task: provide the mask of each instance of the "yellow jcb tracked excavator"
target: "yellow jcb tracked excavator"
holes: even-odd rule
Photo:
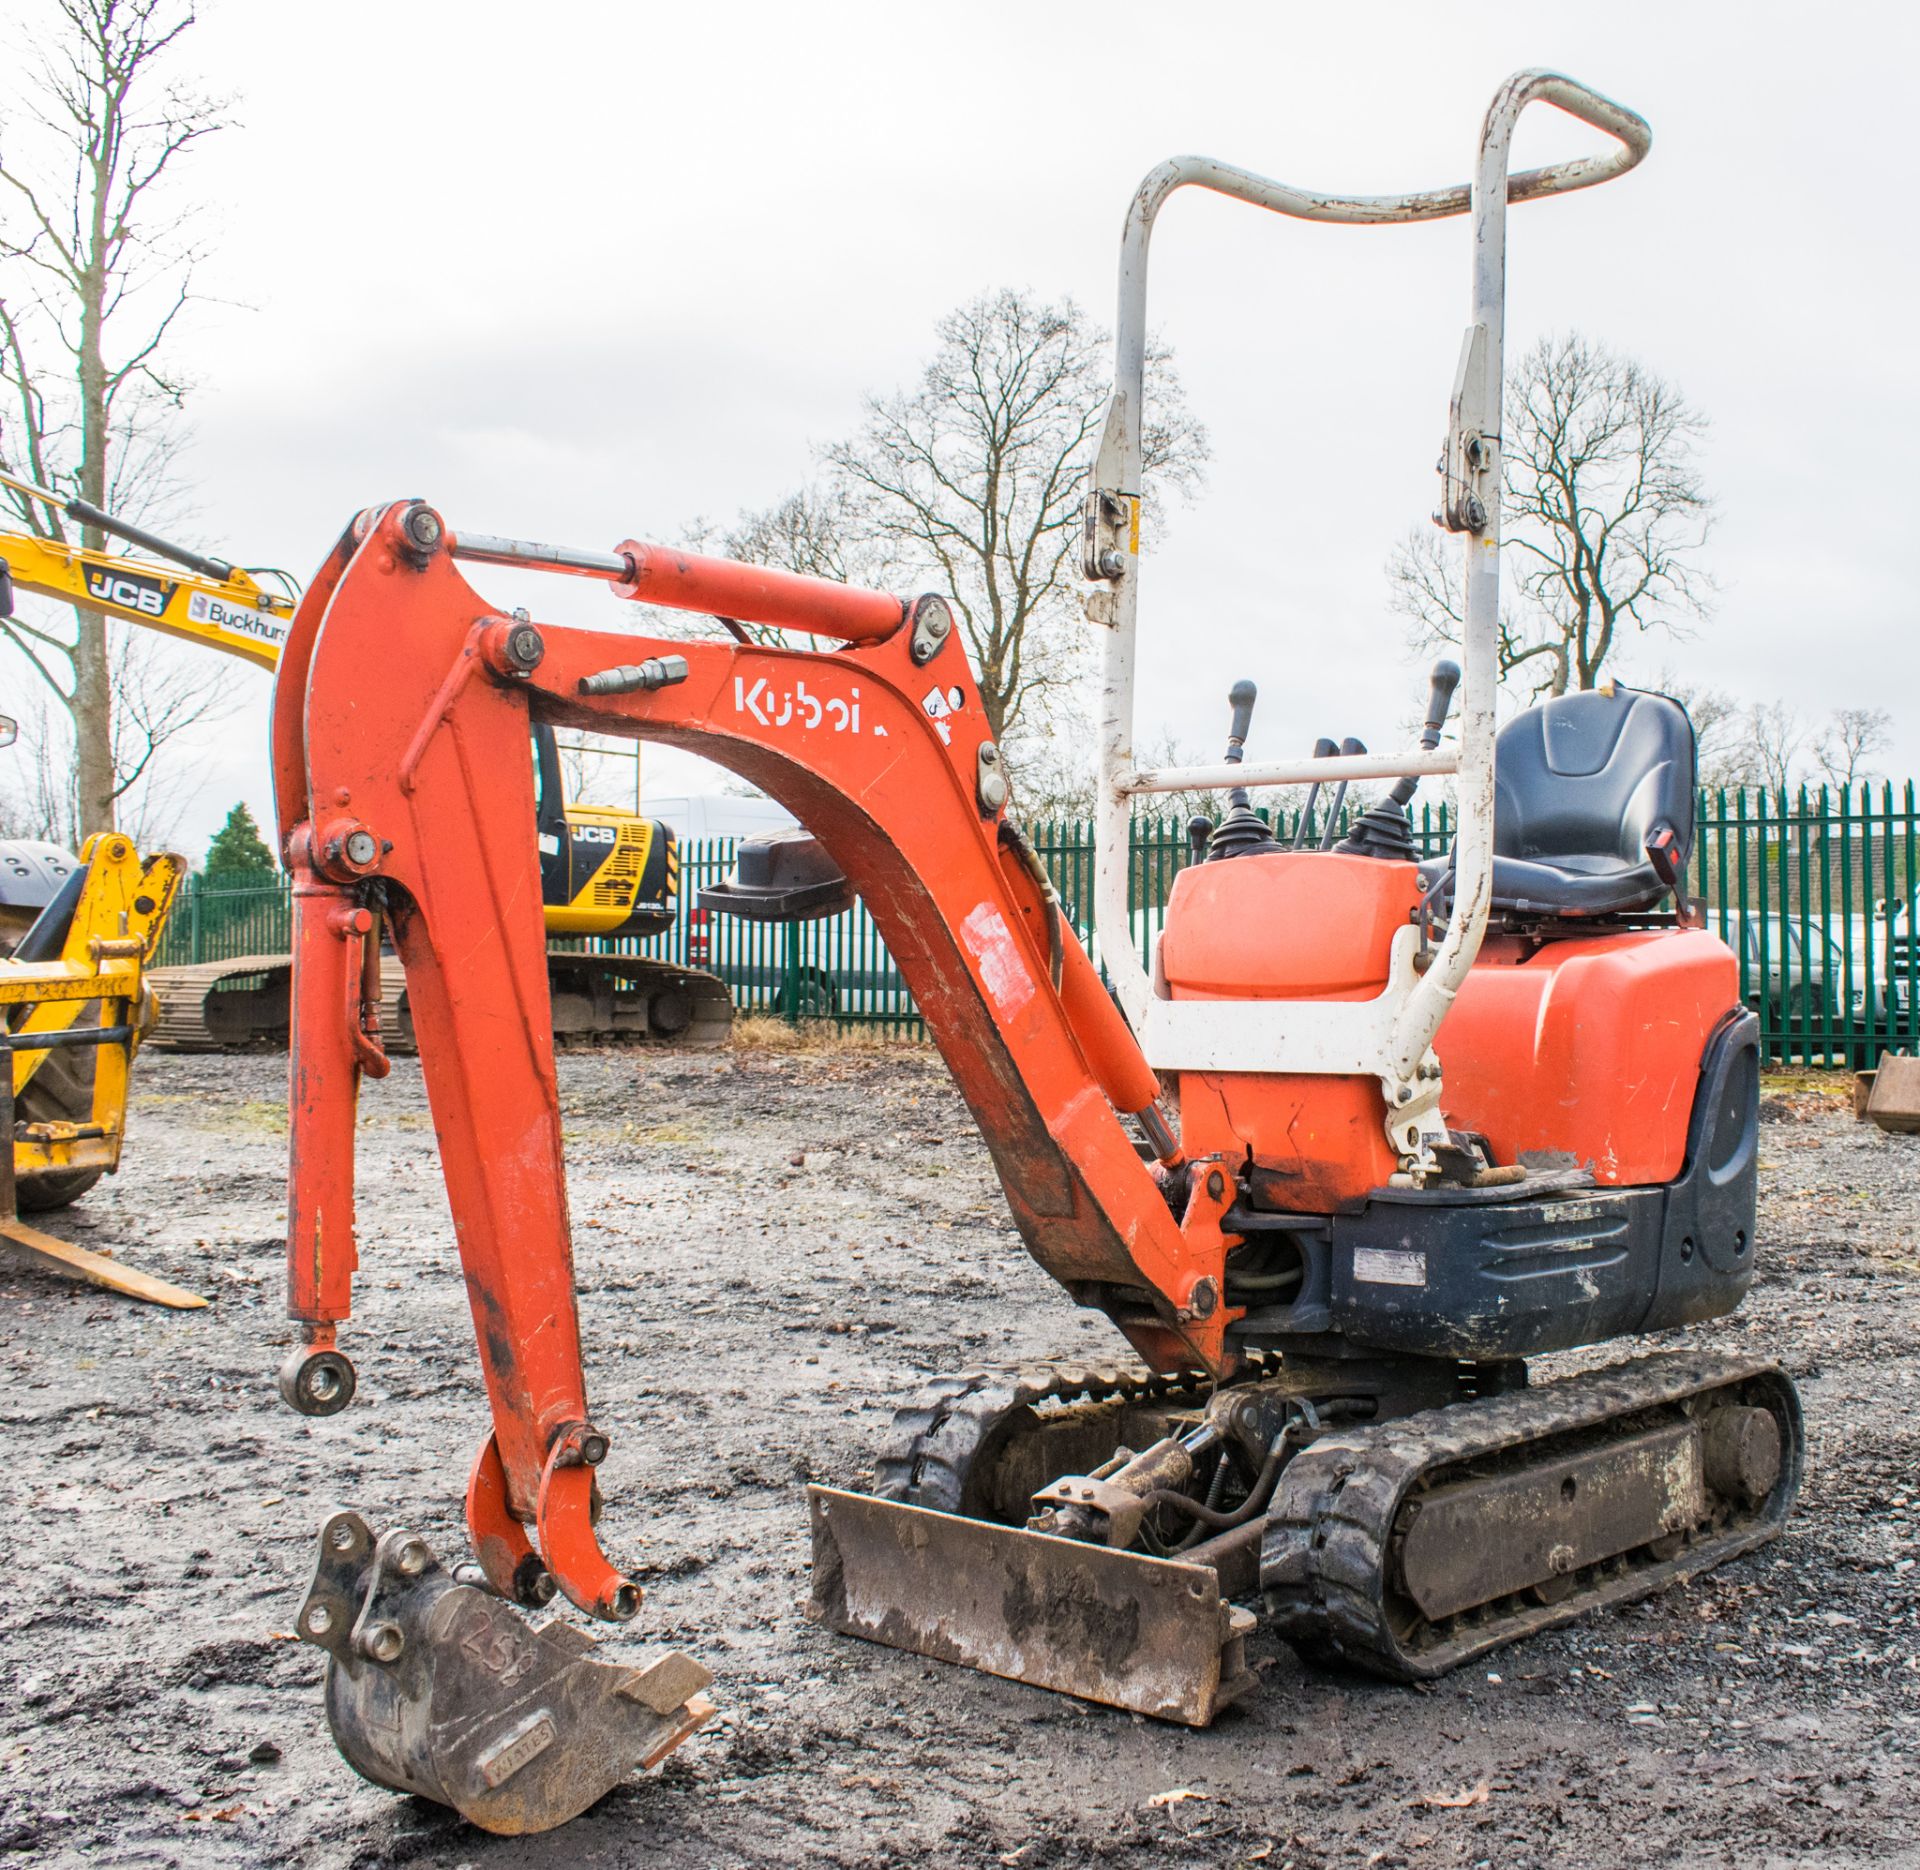
[[[0,484],[66,518],[123,540],[165,564],[85,548],[0,516],[0,616],[10,615],[16,589],[55,598],[276,671],[295,599],[265,586],[254,571],[178,546],[87,503],[0,471]],[[680,880],[680,853],[671,827],[629,811],[567,801],[558,744],[551,724],[537,723],[531,736],[543,905],[548,938],[659,935],[672,925]],[[716,974],[648,957],[584,953],[549,945],[548,960],[555,1037],[579,1043],[659,1036],[699,1044],[722,1044],[732,1025],[732,997]],[[291,956],[274,952],[150,971],[161,1012],[148,1042],[163,1049],[217,1050],[287,1041],[290,1015]],[[52,847],[0,845],[0,943],[15,939],[49,899],[73,861]],[[383,965],[382,1032],[389,1049],[413,1050],[412,1020],[401,969],[391,958]]]

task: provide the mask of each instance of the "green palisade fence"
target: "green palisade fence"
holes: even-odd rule
[[[1871,1066],[1884,1050],[1914,1050],[1920,1031],[1920,948],[1912,927],[1920,876],[1920,829],[1913,782],[1832,790],[1702,792],[1688,890],[1739,960],[1742,997],[1761,1017],[1763,1052],[1790,1064]],[[733,867],[734,840],[716,838],[682,845],[682,889],[673,926],[657,937],[590,944],[711,969],[726,981],[740,1011],[925,1036],[916,1006],[864,907],[814,924],[766,925],[698,911],[699,890]],[[191,878],[171,918],[161,956],[162,966],[288,951],[291,902],[284,876],[219,874]],[[1157,938],[1174,878],[1190,858],[1184,819],[1142,817],[1134,826],[1130,891],[1136,940],[1145,959]],[[1084,939],[1089,939],[1093,896],[1093,831],[1089,823],[1036,826],[1033,841]],[[1414,826],[1416,846],[1427,856],[1445,852],[1452,836],[1447,809],[1420,808]],[[1282,813],[1278,833],[1290,840],[1298,825]]]
[[[157,964],[163,966],[232,959],[239,956],[286,954],[291,948],[291,896],[288,881],[281,872],[246,872],[197,873],[188,878],[170,915]]]

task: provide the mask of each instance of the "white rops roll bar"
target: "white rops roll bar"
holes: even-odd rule
[[[1507,205],[1591,187],[1633,169],[1651,146],[1651,129],[1641,117],[1563,75],[1527,70],[1506,80],[1486,112],[1473,184],[1395,197],[1339,197],[1300,190],[1204,157],[1178,156],[1149,172],[1128,208],[1120,260],[1114,384],[1086,505],[1083,570],[1093,585],[1087,615],[1107,629],[1100,731],[1101,767],[1096,838],[1096,929],[1101,955],[1128,1016],[1156,1068],[1378,1073],[1388,1098],[1389,1130],[1411,1170],[1422,1166],[1426,1140],[1440,1135],[1438,1069],[1431,1042],[1481,946],[1490,906],[1501,484],[1500,435]],[[1364,225],[1420,222],[1471,213],[1473,224],[1473,309],[1456,376],[1444,459],[1442,524],[1466,535],[1466,592],[1459,750],[1141,770],[1132,758],[1148,252],[1155,217],[1176,188],[1199,186],[1302,220]],[[1135,950],[1129,914],[1129,816],[1135,794],[1235,784],[1253,786],[1446,773],[1459,775],[1457,867],[1446,935],[1422,972],[1413,967],[1418,931],[1400,932],[1387,991],[1375,1002],[1173,1002],[1157,997]],[[1545,101],[1619,140],[1612,153],[1508,175],[1511,136],[1522,110]]]

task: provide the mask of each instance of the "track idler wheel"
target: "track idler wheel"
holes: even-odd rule
[[[680,1652],[657,1649],[630,1663],[601,1659],[594,1638],[558,1620],[537,1629],[494,1593],[456,1581],[417,1534],[397,1529],[377,1538],[359,1514],[342,1510],[323,1524],[316,1572],[296,1625],[299,1638],[326,1651],[325,1704],[336,1745],[349,1764],[373,1783],[447,1804],[481,1829],[508,1835],[547,1831],[580,1814],[633,1772],[656,1764],[711,1717],[710,1671]]]

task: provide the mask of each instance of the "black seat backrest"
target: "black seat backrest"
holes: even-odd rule
[[[1695,732],[1684,708],[1666,696],[1619,688],[1568,694],[1532,708],[1508,723],[1496,736],[1495,854],[1554,865],[1576,859],[1575,867],[1645,864],[1648,835],[1663,824],[1672,830],[1678,862],[1684,868],[1693,847],[1696,758]]]

